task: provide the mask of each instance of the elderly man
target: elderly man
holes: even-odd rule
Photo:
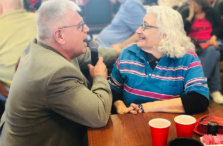
[[[103,62],[103,58],[99,57],[97,64],[95,66],[89,65],[90,74],[93,80],[91,88],[88,81],[83,75],[80,69],[77,57],[87,52],[86,43],[87,33],[89,29],[83,22],[83,20],[77,12],[79,8],[76,4],[68,0],[51,0],[43,3],[37,12],[37,22],[38,38],[30,44],[21,57],[19,65],[10,88],[9,96],[6,105],[5,113],[1,123],[2,132],[0,138],[0,145],[3,146],[47,146],[83,146],[83,138],[86,133],[86,127],[91,127],[96,128],[105,126],[108,120],[111,108],[112,100],[112,95],[107,79],[107,68]],[[89,52],[87,55],[82,57],[81,63],[85,62],[89,57]],[[75,65],[70,62],[72,58]],[[111,60],[105,58],[106,62]],[[115,55],[113,60],[115,61]]]
[[[13,76],[15,72],[15,66],[18,59],[26,47],[28,46],[29,42],[33,40],[36,36],[36,26],[35,15],[32,13],[27,12],[23,9],[22,5],[21,0],[0,0],[0,101],[3,100],[4,102],[7,95],[7,91],[11,83]]]

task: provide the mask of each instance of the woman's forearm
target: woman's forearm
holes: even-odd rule
[[[168,100],[164,100],[160,101],[149,102],[142,104],[143,107],[145,112],[160,112],[177,113],[185,113],[182,102],[181,98],[180,97],[178,98]]]

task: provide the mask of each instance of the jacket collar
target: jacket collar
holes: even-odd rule
[[[71,59],[70,58],[64,50],[60,48],[56,49],[51,47],[47,45],[42,43],[42,42],[36,40],[38,39],[35,39],[35,43],[40,45],[41,46],[45,48],[53,51],[59,54],[64,57],[67,61],[71,62]]]

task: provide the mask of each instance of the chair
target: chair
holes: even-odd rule
[[[0,92],[3,96],[7,97],[8,96],[8,92],[5,88],[2,82],[0,80]]]
[[[112,19],[112,6],[109,0],[88,0],[84,8],[84,19],[86,23],[90,29],[89,35],[90,33],[90,35],[99,33],[102,29],[110,23]]]
[[[0,119],[4,111],[5,107],[5,100],[7,99],[3,98],[8,96],[8,92],[5,88],[1,81],[0,82],[0,92],[3,96],[2,98],[0,94]]]

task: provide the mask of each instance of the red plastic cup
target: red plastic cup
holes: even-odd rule
[[[152,140],[152,142],[153,146],[166,146],[167,144],[168,134],[170,125],[171,125],[170,121],[162,118],[156,118],[151,120],[150,120],[148,124],[149,124],[151,132]]]
[[[180,137],[192,137],[194,128],[195,128],[196,123],[196,119],[192,116],[188,115],[178,115],[180,116],[176,116],[174,119],[176,126],[177,136]]]

